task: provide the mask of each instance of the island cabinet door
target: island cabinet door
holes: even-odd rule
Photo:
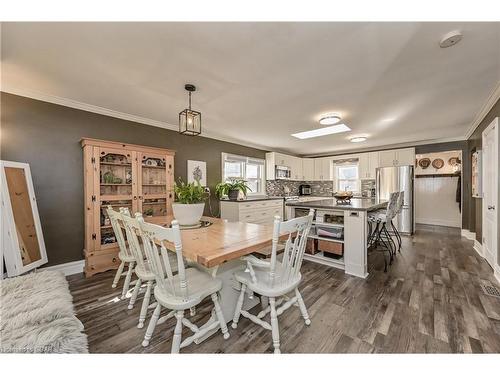
[[[364,278],[368,275],[367,270],[367,259],[366,236],[366,212],[362,211],[346,211],[344,213],[344,254],[345,272],[358,277]]]

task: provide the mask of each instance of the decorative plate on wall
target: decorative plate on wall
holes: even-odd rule
[[[423,169],[427,169],[431,163],[430,159],[428,158],[424,158],[420,159],[419,163],[418,163],[421,168]]]
[[[449,157],[448,164],[451,166],[453,166],[457,164],[461,164],[460,159],[457,157],[451,157],[450,159]]]
[[[444,162],[441,158],[437,158],[432,161],[432,166],[436,169],[440,169],[444,166]]]

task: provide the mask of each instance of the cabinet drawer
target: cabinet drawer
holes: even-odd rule
[[[110,251],[99,251],[88,253],[86,254],[85,271],[86,275],[90,276],[96,273],[102,272],[107,270],[114,269],[118,268],[120,261],[118,254],[118,249]]]
[[[283,212],[282,207],[278,207],[274,208],[267,208],[256,210],[252,210],[240,211],[239,217],[239,221],[246,222],[253,222],[258,221],[261,219],[269,218],[269,219],[273,220],[276,215],[283,217]]]
[[[247,202],[243,203],[239,203],[239,211],[241,212],[266,208],[281,207],[282,207],[284,201],[280,200],[267,200],[265,201]]]
[[[333,254],[339,255],[343,255],[343,244],[341,243],[327,241],[319,240],[317,242],[317,250],[320,251],[327,252]]]

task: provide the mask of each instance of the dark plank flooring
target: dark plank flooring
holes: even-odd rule
[[[365,280],[345,275],[343,271],[305,261],[302,268],[303,278],[301,290],[312,321],[311,327],[304,326],[298,308],[291,308],[280,317],[281,347],[283,353],[435,353],[463,353],[500,352],[500,298],[485,296],[480,287],[481,283],[497,284],[490,266],[472,250],[472,242],[460,237],[459,229],[429,226],[419,226],[416,236],[404,238],[403,249],[387,273],[383,272],[382,253],[374,253],[369,256],[369,277]],[[127,302],[119,299],[120,288],[111,289],[113,272],[108,272],[86,279],[81,274],[68,277],[78,318],[83,322],[88,338],[91,353],[170,353],[174,319],[158,327],[148,348],[143,348],[141,344],[145,329],[136,328],[141,298],[133,310],[127,310]],[[224,341],[219,333],[200,345],[191,345],[181,351],[185,353],[272,353],[271,333],[243,317],[236,331],[230,328],[231,338]],[[198,309],[193,321],[200,326],[208,317],[212,306],[207,300]],[[190,333],[185,329],[183,335]]]

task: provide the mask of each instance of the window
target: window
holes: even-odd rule
[[[253,158],[244,156],[222,153],[222,177],[223,181],[227,181],[231,179],[242,179],[246,181],[251,190],[247,195],[265,195],[265,160],[263,159]]]
[[[345,191],[360,192],[359,184],[358,169],[358,164],[344,164],[335,166],[335,172],[337,184],[337,191]]]

